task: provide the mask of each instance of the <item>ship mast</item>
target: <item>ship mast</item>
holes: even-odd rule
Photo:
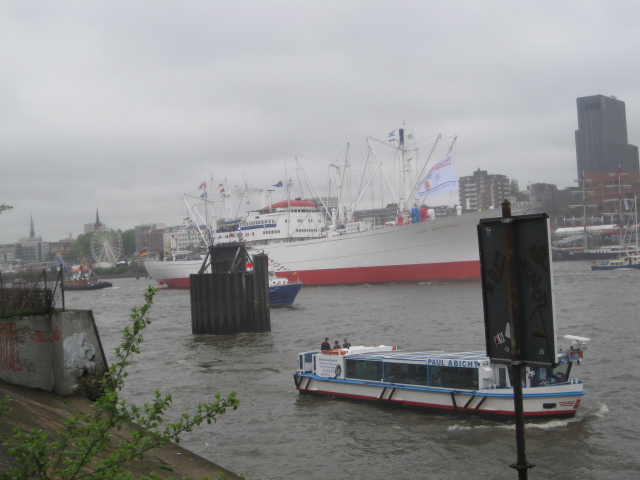
[[[623,234],[624,226],[622,206],[622,189],[632,187],[629,185],[622,185],[621,181],[622,175],[628,175],[628,172],[622,172],[620,166],[619,167],[616,173],[609,173],[610,178],[611,177],[617,174],[618,178],[618,212],[620,229],[619,234],[621,252],[624,247],[624,238]],[[610,188],[616,185],[606,185]]]
[[[221,191],[223,199],[223,202],[224,214],[227,220],[231,220],[231,216],[230,205],[228,199],[231,195],[226,192],[227,183],[227,179],[225,178],[221,185],[222,186]]]
[[[638,223],[637,202],[637,195],[634,194],[634,214],[635,218],[634,222],[635,226],[635,252],[633,252],[637,255],[639,253],[638,248],[639,245],[638,240]]]
[[[337,228],[338,226],[346,223],[352,220],[346,216],[345,200],[344,183],[345,177],[349,163],[349,153],[350,143],[347,143],[346,148],[344,164],[344,167],[338,164],[331,164],[336,170],[337,211],[333,223]]]
[[[587,194],[591,195],[594,194],[594,191],[585,191],[585,183],[593,180],[586,178],[583,171],[582,180],[577,180],[582,182],[582,205],[568,205],[569,208],[574,208],[582,206],[583,210],[583,247],[586,251],[588,247],[587,222],[586,215],[586,208],[589,207],[593,208],[598,206],[596,205],[586,205],[586,196]]]
[[[400,153],[400,157],[402,168],[402,192],[403,196],[400,200],[403,215],[408,213],[410,206],[408,205],[409,199],[406,195],[408,191],[408,185],[410,185],[413,179],[413,175],[411,165],[410,163],[413,157],[406,158],[404,128],[398,130],[399,134],[398,149]]]

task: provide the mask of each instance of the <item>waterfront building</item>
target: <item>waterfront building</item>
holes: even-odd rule
[[[137,252],[139,252],[152,249],[149,241],[149,237],[150,233],[156,230],[162,230],[166,228],[166,225],[162,223],[156,223],[154,224],[145,224],[139,225],[134,227],[135,247]]]
[[[5,272],[10,272],[14,271],[15,267],[16,260],[15,253],[15,244],[4,244],[0,246],[0,271]]]
[[[634,209],[633,204],[634,199],[640,196],[640,173],[638,172],[625,169],[617,169],[613,171],[595,172],[585,173],[585,188],[589,193],[588,198],[590,203],[597,206],[598,212],[603,215],[610,221],[611,216],[618,222],[618,214],[623,214],[628,213]]]
[[[530,201],[532,208],[549,213],[551,215],[555,214],[556,198],[558,190],[556,184],[538,183],[534,183],[529,186],[529,191]]]
[[[164,242],[163,235],[166,228],[158,228],[150,231],[147,239],[148,243],[148,249],[149,253],[158,254],[164,251]]]
[[[15,246],[14,256],[16,261],[20,261],[24,264],[39,263],[43,262],[50,249],[48,242],[43,242],[41,236],[35,234],[35,231],[32,217],[31,216],[30,225],[30,230],[29,237],[24,237],[19,239]]]
[[[459,188],[460,204],[464,212],[483,210],[494,208],[499,208],[503,201],[511,196],[511,187],[509,178],[504,175],[494,174],[490,175],[485,171],[479,169],[470,176],[464,176],[459,178]]]
[[[637,146],[628,144],[625,103],[612,96],[594,95],[577,98],[578,128],[575,132],[575,137],[578,177],[581,181],[583,174],[593,172],[614,171],[620,168],[630,171],[640,172],[639,152]]]
[[[164,229],[162,234],[163,236],[164,254],[182,254],[186,255],[192,248],[199,246],[204,246],[199,231],[191,226],[181,225]]]
[[[32,237],[26,237],[20,238],[17,244],[16,243],[15,255],[21,262],[27,264],[44,262],[45,257],[50,250],[48,243],[42,241],[41,236],[36,236]]]

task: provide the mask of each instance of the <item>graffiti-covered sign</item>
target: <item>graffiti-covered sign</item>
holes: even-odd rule
[[[519,332],[520,358],[523,364],[533,366],[548,366],[556,363],[556,335],[552,295],[553,289],[548,214],[535,214],[510,217],[513,230],[513,257],[516,264],[516,277],[512,283],[516,291],[518,328]],[[487,354],[495,363],[510,363],[512,359],[511,350],[511,335],[509,323],[506,258],[505,253],[504,223],[502,218],[481,219],[478,228],[485,327],[485,338]]]

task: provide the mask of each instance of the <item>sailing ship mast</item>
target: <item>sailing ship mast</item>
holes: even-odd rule
[[[398,149],[400,153],[402,169],[402,191],[405,196],[407,194],[408,186],[413,179],[413,174],[411,164],[412,157],[407,158],[405,144],[405,129],[403,128],[398,129],[399,134]],[[409,197],[404,198],[400,198],[403,208],[403,214],[407,214],[409,210],[410,206],[408,205]]]
[[[582,205],[568,205],[569,208],[576,208],[582,206],[583,208],[583,246],[584,250],[588,250],[588,243],[586,211],[586,207],[594,208],[598,205],[586,205],[586,194],[593,195],[595,191],[589,191],[585,190],[585,183],[593,180],[585,178],[585,174],[583,170],[582,179],[577,181],[582,181]]]
[[[638,255],[639,253],[638,246],[639,248],[638,235],[638,223],[637,202],[637,195],[634,194],[634,214],[635,220],[634,218],[635,230],[635,254]]]
[[[620,166],[616,173],[609,173],[609,176],[612,177],[617,174],[618,178],[618,194],[617,198],[618,202],[618,222],[620,227],[619,236],[619,240],[621,251],[623,250],[624,246],[624,237],[623,233],[624,229],[624,225],[622,209],[622,188],[631,188],[631,185],[622,185],[621,180],[622,176],[629,174],[626,172],[622,172]],[[607,185],[608,188],[613,188],[617,185],[613,184],[611,185]],[[608,201],[614,200],[613,198]],[[605,203],[607,200],[605,198]]]

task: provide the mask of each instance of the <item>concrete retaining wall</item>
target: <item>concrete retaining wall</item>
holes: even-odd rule
[[[68,396],[73,394],[77,386],[77,380],[87,372],[106,369],[107,363],[96,326],[92,311],[74,310],[45,315],[14,317],[0,320],[0,379],[13,384],[50,391],[61,396]]]

